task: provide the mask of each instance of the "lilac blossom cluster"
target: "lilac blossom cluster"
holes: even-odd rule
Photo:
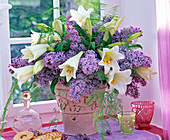
[[[84,96],[84,95],[92,93],[92,89],[93,90],[100,87],[100,81],[98,76],[96,75],[91,75],[87,77],[85,77],[87,76],[81,73],[80,73],[78,74],[77,75],[76,79],[72,79],[71,82],[71,83],[69,87],[70,91],[69,89],[69,94],[71,98],[72,101],[76,103],[79,101],[80,97]]]
[[[58,73],[57,74],[57,70],[59,70],[58,66],[66,61],[66,57],[64,53],[65,52],[49,52],[48,54],[47,52],[44,58],[44,63],[45,67],[40,72],[35,75],[36,81],[36,83],[40,84],[41,87],[47,87],[50,81],[51,81],[55,78]]]
[[[135,67],[139,67],[144,66],[142,67],[147,67],[147,68],[151,66],[152,62],[151,58],[147,56],[144,55],[143,52],[137,51],[131,51],[128,49],[124,47],[122,47],[121,46],[120,51],[125,57],[125,59],[122,59],[118,61],[120,68],[121,71],[128,69],[133,69]]]
[[[83,73],[87,75],[91,74],[96,71],[98,71],[99,67],[100,68],[98,64],[98,63],[100,60],[95,57],[97,57],[96,53],[92,50],[88,50],[87,52],[86,50],[85,57],[83,58],[81,58],[80,63]]]
[[[96,45],[97,45],[101,44],[101,40],[99,39],[103,39],[104,35],[104,32],[99,32],[101,33],[97,33],[95,41]],[[98,28],[94,27],[92,27],[92,30],[95,34],[97,32]],[[101,25],[105,23],[99,23],[98,26],[103,26]]]
[[[55,78],[57,74],[57,70],[53,69],[50,69],[46,67],[44,67],[40,72],[35,75],[36,84],[37,82],[41,87],[45,88],[49,85],[50,81],[51,81]]]
[[[45,67],[50,68],[48,69],[53,69],[58,70],[59,69],[58,66],[66,61],[66,56],[65,56],[64,52],[49,52],[48,54],[47,52],[44,58],[44,63]]]
[[[81,37],[79,35],[78,31],[72,26],[76,23],[73,21],[66,21],[66,26],[67,36],[66,34],[65,39],[69,38],[70,42],[70,49],[67,53],[66,57],[68,58],[72,57],[81,51],[83,51],[87,50],[84,44],[81,43]]]
[[[139,89],[139,85],[144,86],[146,86],[147,83],[146,82],[143,78],[136,76],[135,75],[132,79],[132,81],[128,86],[127,84],[127,89],[125,94],[130,96],[134,98],[138,98],[140,94]]]

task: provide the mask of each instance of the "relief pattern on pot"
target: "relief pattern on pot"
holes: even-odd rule
[[[100,105],[96,102],[95,101],[91,104],[87,106],[86,105],[86,104],[89,98],[87,93],[85,96],[81,97],[78,103],[73,103],[75,102],[71,101],[69,94],[68,95],[69,88],[66,87],[60,84],[58,84],[55,89],[56,94],[57,93],[60,93],[59,97],[57,94],[56,97],[57,101],[57,105],[60,107],[63,112],[63,113],[72,114],[89,114],[94,112],[99,106]],[[103,87],[99,90],[103,90],[106,88],[104,87]],[[62,93],[61,91],[62,89]]]

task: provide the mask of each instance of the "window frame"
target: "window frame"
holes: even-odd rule
[[[0,22],[0,42],[3,42],[1,43],[0,44],[0,117],[2,113],[2,112],[9,95],[12,81],[12,77],[9,73],[8,69],[8,64],[12,63],[11,62],[11,50],[10,45],[16,44],[20,44],[31,43],[31,37],[15,38],[10,38],[9,32],[10,34],[9,27],[9,10],[11,6],[12,5],[8,4],[8,0],[3,0],[0,2],[0,6],[1,4],[5,4],[8,6],[5,8],[3,8],[5,11],[0,12]],[[43,124],[44,123],[49,123],[50,118],[53,117],[54,113],[53,108],[56,107],[57,107],[56,100],[51,100],[49,101],[41,101],[34,103],[36,102],[31,103],[31,108],[35,110],[41,115]],[[6,123],[5,127],[7,128],[12,126],[14,117],[18,115],[16,114],[20,111],[19,110],[23,109],[23,104],[13,104],[13,100],[12,100],[8,108],[6,120],[7,120]],[[59,10],[55,9],[53,11],[54,20],[55,19],[60,16],[58,15],[60,14]],[[59,0],[53,0],[53,7],[59,7]],[[2,39],[2,35],[4,36]],[[5,40],[4,41],[4,42],[1,41]]]

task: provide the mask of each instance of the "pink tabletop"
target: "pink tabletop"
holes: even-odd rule
[[[105,140],[160,140],[162,139],[160,135],[157,134],[161,134],[161,129],[158,128],[154,126],[151,127],[153,127],[150,131],[150,132],[142,130],[138,130],[134,129],[133,132],[133,134],[125,135],[121,134],[120,128],[117,122],[109,120],[109,123],[112,129],[111,132],[113,133],[109,136],[105,136]],[[3,131],[3,136],[5,139],[6,140],[12,140],[16,133],[12,130],[8,130],[10,129]],[[99,133],[88,136],[90,139],[91,140],[101,140],[101,137]],[[46,130],[47,132],[51,132],[54,127],[53,125],[49,130],[48,125],[43,125],[43,126],[42,130]],[[59,131],[64,132],[63,125],[61,125],[63,124],[59,125],[54,129],[57,129]],[[77,139],[73,136],[69,136],[69,139],[67,140],[75,140]]]

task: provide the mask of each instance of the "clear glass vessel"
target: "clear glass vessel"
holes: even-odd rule
[[[13,127],[16,130],[14,131],[20,132],[24,130],[32,128],[35,129],[40,129],[42,126],[42,120],[40,116],[35,110],[31,109],[30,109],[31,93],[27,91],[25,91],[22,96],[23,97],[24,109],[20,110],[17,116],[14,120]]]
[[[117,114],[118,118],[118,122],[121,130],[121,134],[133,134],[133,130],[135,119],[135,113],[133,112],[128,111],[124,111],[121,113]]]

